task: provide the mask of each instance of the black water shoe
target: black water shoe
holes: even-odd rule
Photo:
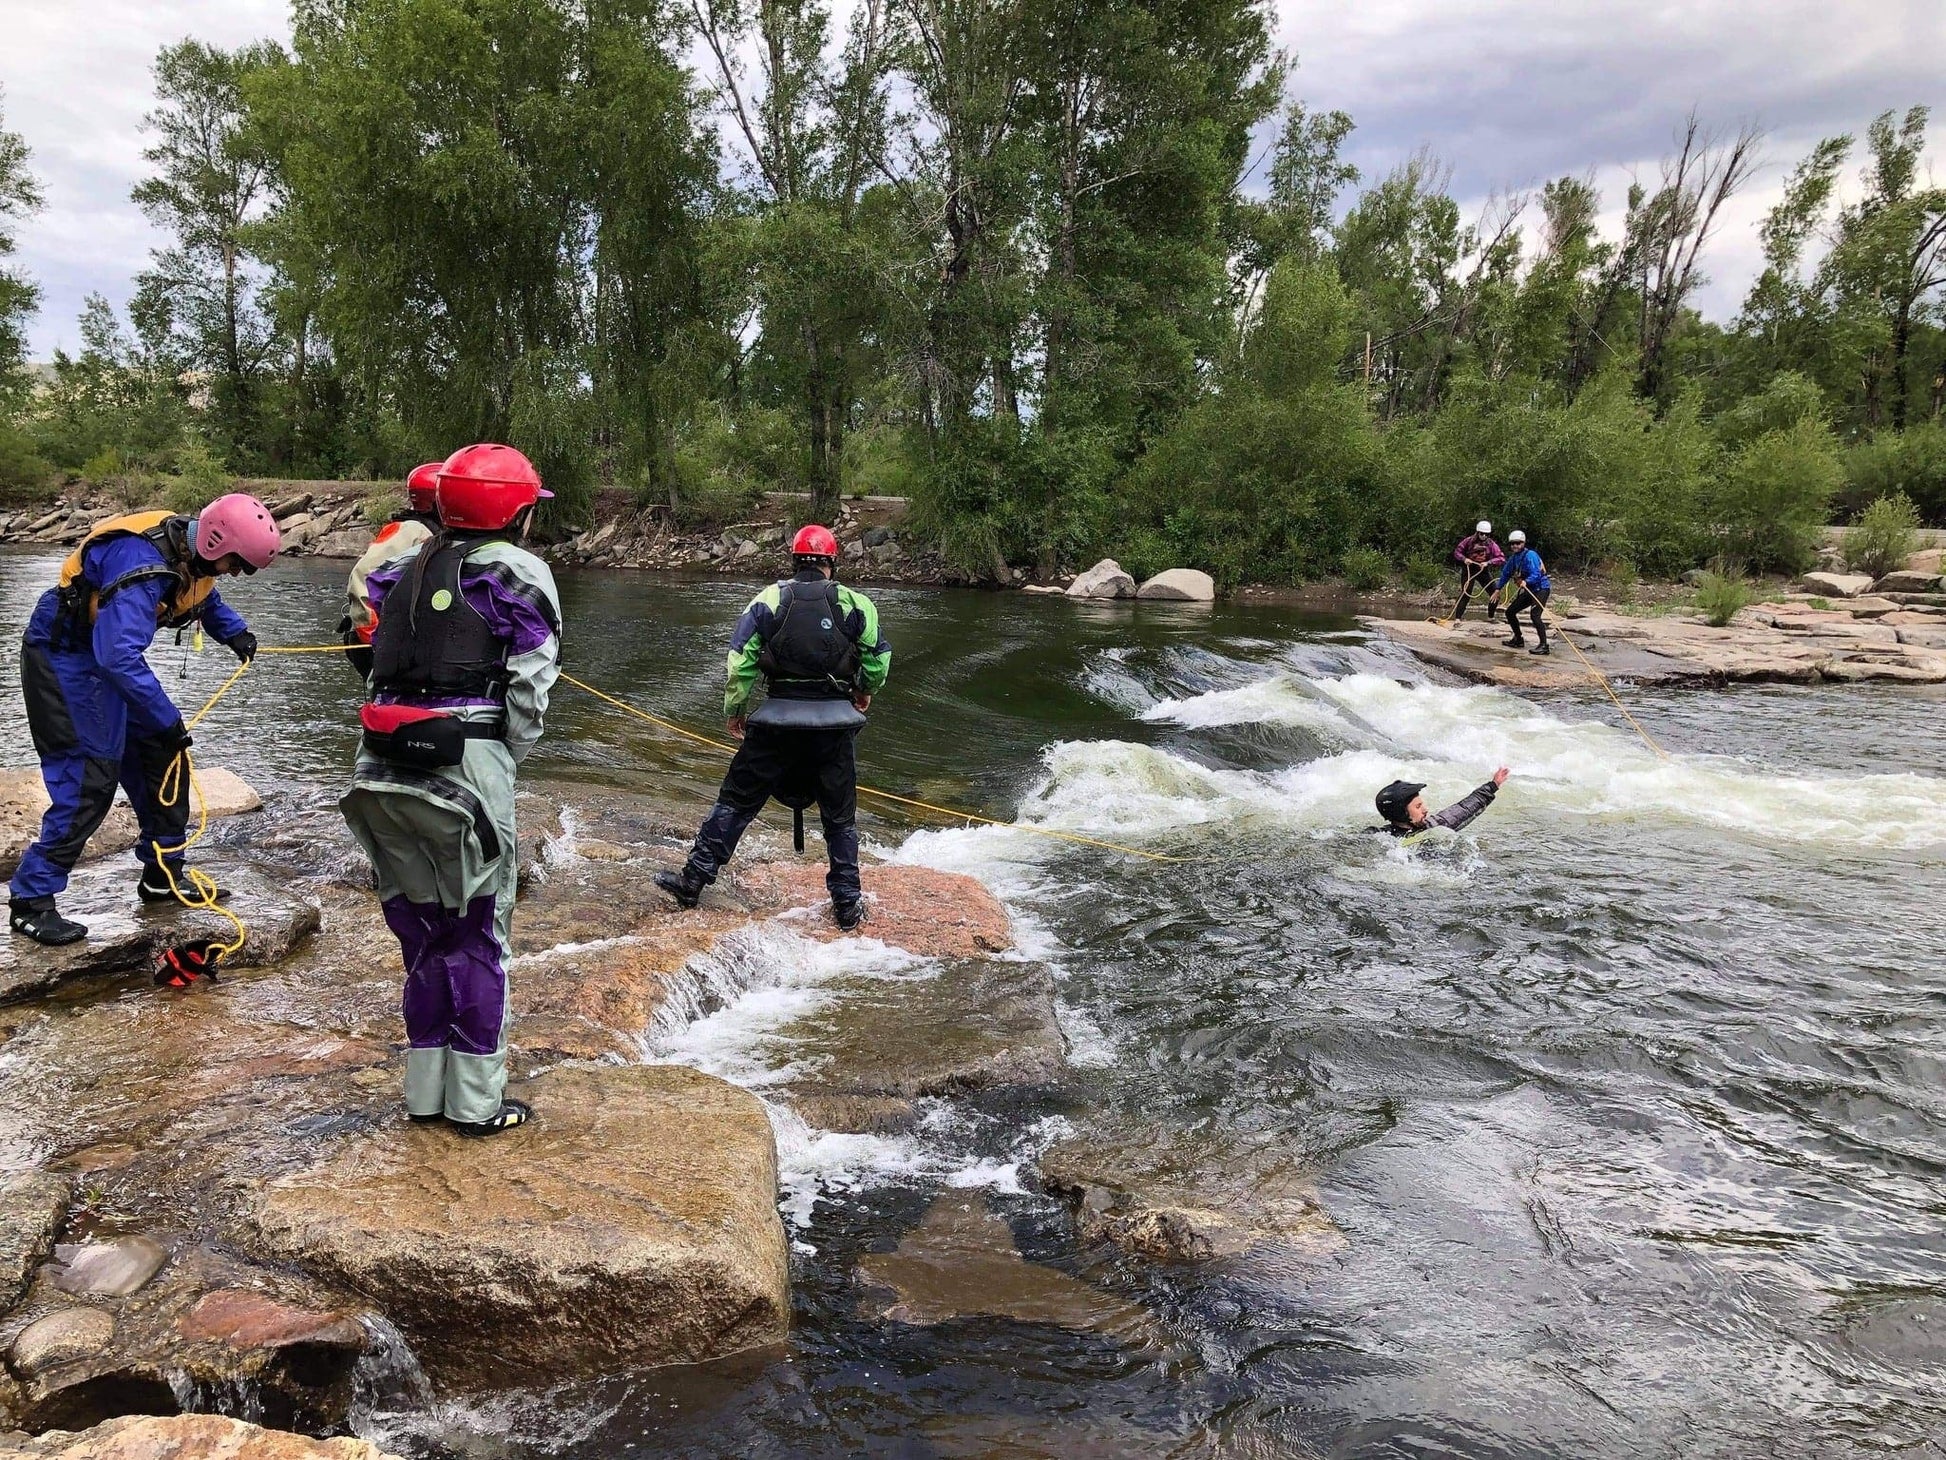
[[[446,1118],[442,1111],[429,1114],[416,1114],[408,1111],[408,1118],[411,1123],[422,1125],[431,1125],[443,1122]]]
[[[660,888],[671,895],[681,908],[692,909],[697,906],[706,885],[699,879],[693,878],[686,865],[680,873],[661,871],[654,874],[653,881]]]
[[[838,927],[845,932],[853,931],[865,921],[867,916],[865,905],[862,900],[839,903],[833,902],[833,914]]]
[[[493,1117],[481,1122],[450,1122],[452,1129],[461,1137],[476,1138],[490,1136],[524,1125],[533,1117],[532,1109],[525,1102],[507,1098]]]
[[[156,869],[145,869],[137,885],[138,896],[145,903],[156,905],[181,902],[186,898],[189,905],[199,905],[203,900],[203,894],[193,883],[189,869],[185,867],[175,873],[176,885],[181,891],[181,897],[172,889],[166,876]],[[223,902],[230,898],[229,889],[216,887],[214,901]]]
[[[1545,656],[1551,653],[1549,646],[1544,641],[1537,646],[1529,650],[1530,655]]]
[[[1517,635],[1506,640],[1502,641],[1504,646],[1517,648],[1524,647],[1524,639]]]
[[[59,913],[52,898],[38,899],[10,899],[10,925],[13,932],[27,937],[42,946],[56,947],[68,945],[83,940],[88,932],[87,927],[66,918]]]

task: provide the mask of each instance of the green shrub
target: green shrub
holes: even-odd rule
[[[52,468],[36,449],[31,438],[4,420],[0,420],[0,505],[18,506],[41,499],[48,493]]]
[[[1354,547],[1344,554],[1342,565],[1343,576],[1350,587],[1357,591],[1366,592],[1382,588],[1388,580],[1390,564],[1385,555],[1377,550],[1363,547]]]
[[[176,452],[177,474],[165,480],[165,503],[171,511],[183,514],[194,514],[211,501],[233,489],[234,479],[221,461],[200,438],[191,437],[185,439]]]
[[[1415,591],[1427,591],[1438,585],[1443,575],[1440,566],[1428,557],[1415,556],[1408,560],[1403,570],[1403,576],[1406,586]]]
[[[1821,612],[1830,611],[1831,607],[1829,600],[1821,596],[1813,596],[1808,601],[1810,608]]]
[[[1706,507],[1720,556],[1738,558],[1757,571],[1799,572],[1815,561],[1817,542],[1842,477],[1835,440],[1819,420],[1809,417],[1757,436],[1738,449],[1721,469],[1707,492]]]
[[[1900,568],[1917,546],[1919,514],[1915,504],[1901,492],[1872,502],[1845,534],[1843,550],[1846,567],[1878,578]]]
[[[126,466],[119,450],[109,444],[89,458],[80,469],[80,477],[89,484],[99,486],[121,477],[126,472]]]
[[[407,503],[406,493],[400,483],[374,483],[365,490],[360,501],[360,515],[367,524],[376,527],[386,523],[403,511]]]
[[[1700,576],[1695,592],[1695,604],[1711,626],[1726,626],[1739,611],[1754,600],[1753,589],[1739,571],[1707,571]]]

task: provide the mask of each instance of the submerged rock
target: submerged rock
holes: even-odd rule
[[[51,1275],[52,1284],[61,1291],[81,1295],[105,1297],[125,1297],[138,1291],[152,1279],[168,1259],[168,1250],[150,1237],[135,1234],[107,1242],[60,1246],[54,1250],[59,1265]]]
[[[537,1382],[668,1362],[697,1362],[784,1339],[790,1318],[785,1232],[776,1210],[775,1140],[761,1102],[747,1092],[689,1068],[559,1068],[517,1090],[537,1109],[533,1124],[485,1143],[457,1139],[447,1130],[395,1124],[337,1143],[314,1167],[261,1187],[246,1218],[257,1245],[273,1256],[368,1296],[404,1331],[430,1373],[463,1389]]]
[[[1075,578],[1066,590],[1067,596],[1078,598],[1094,598],[1115,599],[1134,598],[1138,591],[1136,580],[1113,559],[1104,559]]]
[[[1140,585],[1137,595],[1138,599],[1173,601],[1214,602],[1216,585],[1210,575],[1199,570],[1179,568],[1162,571]]]
[[[81,1432],[56,1431],[34,1437],[0,1434],[0,1457],[31,1457],[35,1460],[398,1460],[367,1441],[346,1437],[322,1440],[263,1427],[220,1415],[198,1414],[162,1417],[132,1416],[117,1418]]]
[[[1271,1245],[1308,1257],[1326,1256],[1345,1248],[1345,1238],[1318,1203],[1315,1190],[1278,1152],[1207,1134],[1103,1126],[1050,1147],[1039,1163],[1044,1189],[1068,1202],[1083,1241],[1108,1243],[1133,1256],[1160,1262],[1190,1262],[1236,1256]]]
[[[23,1379],[33,1379],[52,1369],[93,1356],[110,1346],[116,1329],[113,1314],[102,1308],[78,1307],[57,1310],[30,1323],[15,1339],[8,1358],[13,1371]]]
[[[31,1172],[13,1178],[0,1187],[0,1315],[15,1305],[25,1291],[32,1273],[52,1252],[53,1240],[66,1211],[72,1184],[68,1176],[49,1172]]]
[[[862,1304],[874,1317],[917,1326],[929,1326],[964,1317],[992,1317],[1106,1334],[1131,1343],[1161,1341],[1160,1327],[1143,1308],[1053,1269],[1024,1259],[1006,1222],[991,1211],[981,1191],[946,1191],[935,1200],[918,1226],[890,1253],[869,1254],[858,1262],[860,1284],[887,1294]]]

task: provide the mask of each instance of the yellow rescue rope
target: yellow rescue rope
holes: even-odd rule
[[[188,748],[183,748],[171,762],[156,793],[159,806],[174,807],[183,793],[183,783],[186,778],[198,808],[198,828],[176,847],[165,848],[159,840],[151,841],[157,862],[179,904],[193,910],[213,912],[228,920],[236,931],[233,940],[214,946],[211,957],[217,962],[242,949],[247,940],[247,930],[239,915],[219,903],[217,883],[207,873],[195,868],[186,869],[188,882],[197,895],[193,899],[179,882],[167,858],[184,855],[203,838],[208,826],[208,807]],[[251,666],[245,659],[185,725],[185,731],[194,729],[238,682]]]

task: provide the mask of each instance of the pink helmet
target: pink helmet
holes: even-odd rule
[[[195,527],[195,552],[205,561],[213,563],[225,555],[235,553],[253,572],[267,567],[279,551],[281,540],[276,522],[262,502],[247,493],[231,493],[214,500],[199,513]]]

